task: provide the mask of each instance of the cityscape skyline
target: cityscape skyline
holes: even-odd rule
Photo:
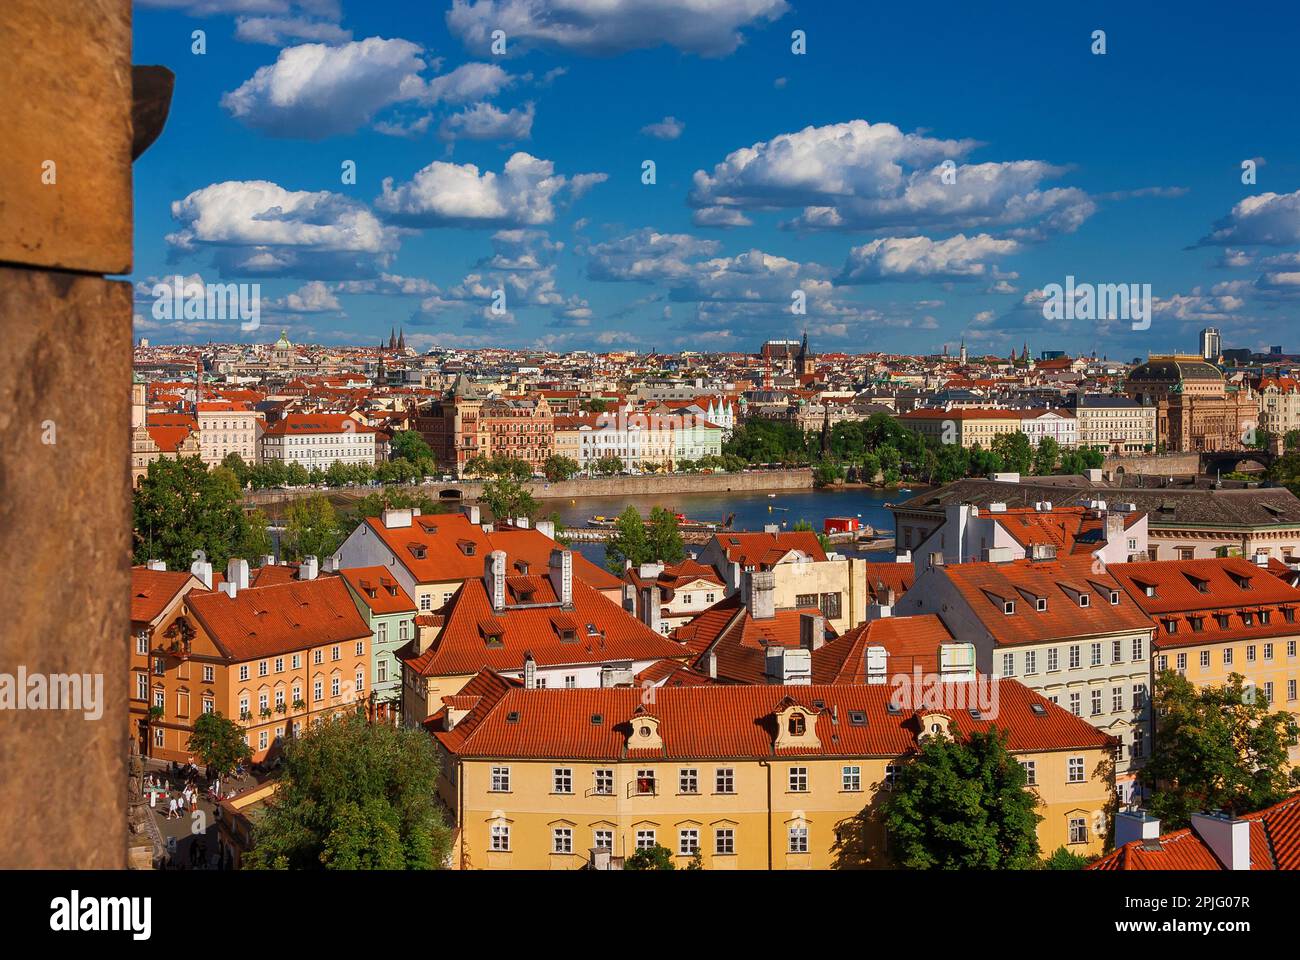
[[[597,22],[583,4],[457,2],[432,11],[418,5],[282,4],[264,17],[226,0],[141,0],[134,22],[136,59],[170,64],[178,76],[168,136],[139,162],[136,180],[136,335],[158,342],[258,342],[260,332],[209,317],[162,321],[153,316],[152,286],[176,276],[260,285],[262,340],[283,326],[297,342],[374,344],[402,326],[412,347],[751,351],[762,340],[808,330],[828,352],[938,353],[965,340],[972,351],[1003,355],[1022,346],[1123,357],[1194,349],[1199,329],[1217,326],[1226,344],[1266,352],[1291,314],[1300,253],[1300,206],[1293,132],[1269,120],[1284,108],[1283,35],[1253,34],[1249,92],[1194,64],[1219,57],[1241,26],[1224,17],[1194,24],[1111,6],[1014,18],[990,35],[973,11],[945,10],[942,36],[891,11],[830,10],[773,0],[714,3],[709,15],[652,16],[643,2],[614,3]],[[1044,320],[1043,291],[1070,278],[1089,284],[1150,284],[1153,310],[1146,330],[1119,318]],[[1234,111],[1210,127],[1195,108],[1228,99]],[[507,23],[503,56],[492,53],[495,22]],[[1059,122],[1061,102],[1091,125]],[[1171,129],[1153,137],[1149,116],[1167,117]],[[655,162],[655,183],[643,183],[646,160]],[[1015,85],[1032,75],[1033,99]]]

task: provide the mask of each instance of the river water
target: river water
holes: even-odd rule
[[[923,488],[885,489],[777,491],[772,498],[765,492],[720,492],[611,497],[585,497],[574,500],[541,500],[540,514],[547,517],[555,510],[566,527],[584,527],[593,515],[616,516],[630,504],[647,518],[653,506],[661,506],[682,514],[693,520],[721,522],[730,512],[736,514],[732,529],[739,531],[760,531],[768,524],[777,524],[788,531],[800,521],[807,521],[820,533],[826,517],[852,516],[886,536],[893,536],[893,515],[883,506],[888,502],[897,503],[910,498]],[[878,559],[892,559],[892,550],[883,551],[858,548],[844,544],[835,546],[837,551]],[[585,556],[599,564],[604,562],[604,544],[580,542],[574,545]]]

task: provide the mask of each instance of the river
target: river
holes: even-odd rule
[[[883,505],[908,499],[923,488],[888,489],[806,490],[776,492],[775,497],[763,492],[716,492],[692,494],[668,494],[653,496],[585,497],[574,500],[545,500],[540,502],[542,516],[557,511],[563,524],[568,527],[585,527],[588,519],[594,515],[615,516],[631,505],[646,517],[654,506],[662,506],[696,520],[720,522],[729,513],[736,513],[732,529],[739,531],[760,531],[768,524],[778,524],[787,531],[801,521],[808,521],[820,533],[826,517],[851,516],[887,535],[893,534],[893,516]],[[598,564],[604,563],[604,544],[583,542],[574,545],[582,554]],[[856,549],[847,545],[837,545],[836,551],[878,559],[892,559],[892,551]]]

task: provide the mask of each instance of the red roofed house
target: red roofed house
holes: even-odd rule
[[[655,631],[666,635],[724,597],[725,587],[717,571],[688,557],[677,564],[649,563],[626,568],[624,577],[637,617]]]
[[[160,685],[156,694],[150,677],[153,660],[149,651],[168,642],[177,632],[171,628],[181,614],[183,599],[192,590],[203,587],[202,581],[189,572],[168,572],[161,561],[151,561],[147,567],[132,567],[131,600],[131,671],[129,701],[130,734],[138,738],[141,756],[149,756],[152,739],[158,735],[150,731],[151,707],[166,708],[166,689]]]
[[[883,685],[687,685],[656,688],[652,700],[637,688],[531,689],[488,669],[477,674],[426,723],[442,754],[439,791],[455,818],[454,866],[465,869],[563,869],[616,867],[637,849],[663,844],[683,867],[699,852],[706,869],[812,869],[891,866],[879,813],[882,793],[925,738],[1004,729],[1010,750],[1025,767],[1040,803],[1039,844],[1045,852],[1063,845],[1080,854],[1099,854],[1106,838],[1092,827],[1102,821],[1113,794],[1109,771],[1112,740],[1015,681],[996,681],[997,718],[979,709],[890,709],[891,689]]]
[[[526,687],[596,687],[632,683],[635,675],[660,660],[687,658],[680,645],[655,633],[616,604],[574,575],[574,553],[555,549],[545,569],[530,568],[526,574],[508,568],[506,551],[495,550],[482,557],[482,577],[466,580],[428,626],[422,626],[415,640],[398,653],[403,665],[403,715],[406,725],[419,725],[484,667],[523,681]]]
[[[187,761],[189,736],[199,713],[218,712],[241,723],[255,762],[268,757],[284,738],[299,735],[307,724],[365,706],[369,690],[371,632],[354,603],[343,578],[333,576],[315,578],[314,564],[300,567],[302,579],[267,586],[249,587],[247,563],[232,559],[219,591],[190,588],[167,629],[151,638],[148,651],[151,704],[160,707],[151,720],[150,757]]]
[[[1117,779],[1125,803],[1151,743],[1149,699],[1153,624],[1106,567],[1087,555],[1035,560],[1010,560],[938,565],[922,573],[894,611],[895,615],[937,614],[956,637],[975,645],[977,671],[983,674],[1014,677],[1121,741],[1122,749],[1116,761]]]
[[[261,429],[257,443],[260,462],[298,463],[308,470],[315,468],[326,470],[335,462],[372,465],[376,463],[376,430],[344,414],[314,413],[310,414],[287,414],[273,424]]]
[[[1154,673],[1172,668],[1199,688],[1224,685],[1233,673],[1239,674],[1276,708],[1300,716],[1297,682],[1300,666],[1296,645],[1300,637],[1300,590],[1276,576],[1268,567],[1240,557],[1214,559],[1153,561],[1114,565],[1108,570],[1155,625]],[[1291,761],[1300,761],[1300,747],[1291,747]]]

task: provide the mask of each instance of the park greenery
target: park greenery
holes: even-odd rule
[[[434,869],[445,865],[452,837],[438,806],[436,786],[439,764],[431,739],[425,731],[369,723],[360,714],[329,720],[288,741],[283,754],[284,770],[276,793],[254,825],[253,848],[243,861],[248,868],[281,870]]]
[[[654,507],[647,522],[643,519],[635,506],[629,505],[617,519],[613,536],[606,543],[606,564],[613,572],[622,572],[626,561],[636,567],[644,563],[662,562],[666,564],[678,564],[686,555],[677,517],[672,511],[662,507]]]
[[[1288,748],[1297,744],[1300,731],[1293,715],[1285,711],[1272,711],[1262,691],[1246,684],[1242,675],[1233,673],[1224,685],[1198,688],[1176,671],[1165,670],[1156,679],[1153,704],[1160,747],[1139,772],[1139,779],[1151,793],[1146,809],[1161,820],[1165,830],[1188,826],[1191,814],[1215,809],[1237,815],[1262,809],[1282,800],[1295,783],[1288,759]]]
[[[437,469],[433,452],[418,432],[408,430],[395,433],[390,443],[390,460],[377,464],[348,464],[337,460],[327,468],[313,468],[309,470],[300,463],[274,460],[259,464],[248,464],[238,454],[232,453],[225,457],[221,465],[233,473],[241,488],[268,489],[311,485],[315,486],[338,487],[351,485],[419,483],[424,477],[434,475]]]

